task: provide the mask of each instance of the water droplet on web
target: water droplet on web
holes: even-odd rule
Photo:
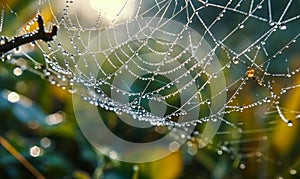
[[[269,23],[270,26],[274,26],[275,24],[275,22],[271,21]]]
[[[286,25],[281,25],[279,26],[280,30],[286,30],[287,29]]]
[[[293,122],[290,120],[288,120],[287,123],[288,127],[292,127],[293,126]]]
[[[236,57],[235,56],[232,60],[232,61],[234,64],[238,64],[239,63],[239,59]]]
[[[209,106],[211,103],[210,99],[206,99],[205,101]]]

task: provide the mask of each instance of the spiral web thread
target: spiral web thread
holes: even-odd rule
[[[138,2],[126,0],[112,20],[104,21],[106,13],[100,11],[96,14],[96,18],[92,17],[90,24],[86,24],[80,13],[73,8],[78,1],[66,1],[62,8],[55,7],[54,2],[49,0],[39,1],[39,11],[46,6],[50,9],[55,22],[59,27],[58,37],[45,48],[41,42],[37,44],[44,56],[46,67],[42,72],[49,79],[51,83],[78,94],[93,105],[119,113],[126,113],[132,115],[136,120],[147,121],[154,126],[165,126],[183,128],[193,126],[199,126],[208,121],[217,121],[221,120],[223,124],[217,133],[217,142],[201,140],[201,133],[197,130],[190,136],[176,136],[190,139],[187,144],[189,153],[194,154],[202,142],[208,142],[218,154],[227,153],[240,156],[240,158],[256,157],[272,161],[266,154],[262,153],[265,146],[261,144],[268,140],[268,135],[278,124],[284,122],[290,127],[299,116],[299,109],[282,106],[288,99],[289,93],[300,88],[299,79],[300,63],[297,63],[297,54],[299,57],[300,16],[299,12],[300,2],[292,0],[288,1],[255,0],[247,1],[221,1],[165,0],[149,2],[142,0]],[[167,41],[153,38],[146,33],[141,41],[130,37],[130,24],[136,19],[142,19],[147,17],[173,20],[177,21],[195,30],[203,37],[197,44],[186,34],[185,28],[176,34],[164,34],[173,37],[173,41]],[[141,89],[135,90],[128,86],[126,90],[112,82],[118,76],[123,75],[124,71],[129,72],[132,78],[135,78]],[[171,110],[165,115],[157,115],[142,104],[144,100],[164,103]],[[219,79],[221,73],[225,75],[226,85],[213,96],[209,92],[211,82],[215,79]],[[224,93],[227,97],[225,104],[217,111],[210,111],[211,101]],[[197,89],[183,105],[178,105],[175,101],[183,92],[191,89],[194,84]],[[184,116],[195,108],[200,108],[199,118],[181,122],[176,121],[180,116]],[[120,25],[128,28],[123,29],[129,37],[120,43],[114,29]],[[221,67],[216,71],[209,73],[205,67],[210,67],[213,56],[217,56]],[[136,11],[126,20],[122,20],[122,13],[127,6],[136,6]],[[206,41],[212,48],[201,57],[195,57],[196,52],[203,48],[202,41]],[[149,53],[165,58],[160,61],[144,60],[141,55]],[[128,96],[131,100],[125,103],[120,102],[112,98],[112,93]],[[187,38],[187,47],[181,47],[176,44],[181,38]],[[253,117],[242,119],[242,113],[252,111]],[[167,80],[161,77],[167,74],[175,74],[174,80]],[[156,88],[150,90],[146,88],[152,82],[160,85]],[[101,33],[107,33],[115,34],[106,39],[101,39]],[[179,64],[175,69],[161,68],[159,67],[175,64]],[[260,146],[254,150],[247,148],[247,144],[251,145],[254,143]],[[151,27],[152,33],[161,32],[161,27]],[[38,65],[26,52],[22,53],[32,60],[33,64]],[[247,123],[259,123],[254,127],[248,127]],[[135,34],[144,33],[141,28]],[[186,85],[175,86],[183,81]],[[191,81],[187,81],[186,76],[191,76]],[[142,77],[137,71],[144,71]],[[73,87],[81,84],[81,88]]]

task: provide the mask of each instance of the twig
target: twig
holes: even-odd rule
[[[31,163],[27,160],[12,146],[6,139],[1,136],[0,137],[0,145],[1,145],[12,155],[24,166],[37,178],[40,179],[45,179],[45,175],[44,177],[35,167],[31,165]]]
[[[5,44],[0,44],[0,57],[9,51],[20,46],[28,43],[33,42],[37,40],[42,40],[46,42],[54,40],[53,39],[53,37],[57,35],[57,31],[58,29],[56,25],[52,26],[52,31],[48,33],[46,32],[45,32],[43,20],[41,16],[39,14],[38,17],[37,21],[39,29],[38,29],[37,33],[30,33],[20,36],[17,37],[11,40],[4,43]]]

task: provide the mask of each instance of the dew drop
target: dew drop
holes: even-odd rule
[[[280,28],[278,29],[282,30],[286,30],[287,29],[286,25],[282,25],[278,27]]]
[[[238,58],[236,57],[235,56],[232,60],[232,61],[234,64],[238,64],[239,62]]]
[[[288,120],[287,123],[288,127],[292,127],[293,126],[293,122],[290,120]]]
[[[275,24],[275,22],[271,21],[269,23],[270,26],[274,26]]]

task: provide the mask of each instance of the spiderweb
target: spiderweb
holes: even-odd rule
[[[299,57],[300,16],[299,12],[300,2],[295,0],[283,1],[259,0],[245,1],[241,0],[225,1],[177,0],[145,1],[124,0],[107,7],[105,2],[89,1],[69,1],[61,2],[45,0],[37,3],[38,14],[46,11],[53,18],[47,25],[55,24],[59,26],[58,36],[46,45],[42,42],[36,44],[43,54],[44,60],[39,62],[26,52],[21,52],[30,59],[37,72],[49,79],[51,83],[80,96],[91,104],[107,111],[111,111],[126,123],[134,124],[147,123],[154,127],[157,132],[162,126],[173,132],[174,138],[183,138],[188,140],[186,147],[189,154],[195,155],[199,149],[207,145],[219,155],[227,153],[240,160],[252,157],[275,162],[267,154],[266,144],[269,134],[284,123],[291,128],[299,116],[299,106],[289,105],[288,101],[300,86],[299,81],[300,62],[296,62]],[[205,134],[205,127],[216,132],[212,134]],[[185,135],[181,131],[188,131],[189,135]],[[38,64],[45,64],[43,68]],[[258,146],[252,150],[253,145]]]

